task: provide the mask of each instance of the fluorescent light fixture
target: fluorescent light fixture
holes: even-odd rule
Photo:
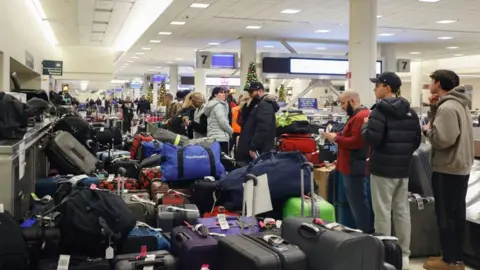
[[[45,12],[40,1],[38,0],[31,0],[31,7],[33,12],[37,14],[38,23],[40,24],[46,38],[51,44],[55,46],[58,45],[58,42],[51,26],[48,20],[47,19]]]
[[[453,37],[443,36],[444,37],[439,37],[436,39],[443,40],[448,40],[453,39]]]
[[[211,4],[199,3],[193,3],[189,6],[192,8],[200,8],[204,9],[209,7],[210,5]]]
[[[316,50],[327,50],[327,48],[323,47],[317,47]]]
[[[186,23],[187,22],[179,21],[173,21],[169,24],[174,25],[185,25]]]
[[[153,43],[161,43],[161,40],[151,40],[148,42]]]
[[[446,47],[446,49],[450,49],[455,50],[453,49],[457,49],[460,47],[454,46],[448,46],[450,47]]]
[[[162,35],[170,35],[173,33],[171,32],[160,32],[157,34]]]
[[[386,36],[384,37],[394,36],[394,34],[392,33],[382,33],[378,35],[381,36]]]
[[[410,52],[411,55],[418,55],[422,53],[420,52],[413,51],[415,52]]]
[[[169,64],[174,64],[174,62],[170,61],[165,63]]]
[[[246,29],[255,29],[253,30],[258,29],[262,28],[260,27],[262,26],[255,26],[251,25],[253,26],[246,26]]]
[[[141,57],[135,56],[133,56],[132,59],[139,59]]]
[[[182,58],[176,58],[174,59],[178,61],[183,60]]]
[[[149,69],[149,71],[157,71],[154,69]]]
[[[286,10],[282,10],[281,13],[286,14],[296,14],[300,12],[301,12],[301,10],[289,9],[284,9]]]
[[[420,2],[435,3],[440,1],[442,0],[419,0],[419,2]]]
[[[458,57],[463,56],[465,55],[463,54],[455,54],[454,56]]]
[[[112,79],[110,83],[115,84],[122,84],[128,82],[125,80]]]
[[[326,29],[321,29],[319,30],[315,30],[314,33],[327,33],[331,31]]]
[[[438,24],[448,24],[455,23],[458,21],[456,20],[442,20],[435,22]]]
[[[144,55],[146,53],[142,52],[138,52],[135,54],[140,55]]]
[[[382,18],[384,16],[382,15],[377,15],[377,19]]]
[[[142,47],[141,49],[145,51],[149,51],[152,49],[148,47]]]
[[[161,69],[163,67],[157,66],[156,69]]]
[[[47,18],[44,10],[39,0],[32,0],[33,3],[38,14],[42,20],[46,20]]]
[[[129,61],[127,62],[129,63],[133,63],[135,61],[131,60]]]
[[[265,45],[264,48],[274,48],[274,46],[272,45]]]
[[[210,42],[209,45],[214,46],[220,45],[220,43],[214,42]]]

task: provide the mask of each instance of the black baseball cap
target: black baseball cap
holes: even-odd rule
[[[252,92],[258,90],[264,90],[264,87],[262,83],[260,82],[251,82],[249,87],[248,92]]]
[[[392,92],[395,92],[401,88],[402,82],[398,75],[393,72],[389,72],[387,71],[382,73],[375,78],[370,78],[371,82],[376,84],[378,83],[382,83],[391,87],[392,88]]]

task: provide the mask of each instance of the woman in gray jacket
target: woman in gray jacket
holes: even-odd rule
[[[215,87],[212,91],[211,96],[208,102],[204,108],[204,113],[207,117],[207,136],[211,138],[215,138],[220,144],[223,152],[228,154],[229,145],[228,147],[230,138],[233,134],[233,130],[229,122],[228,116],[230,108],[226,101],[226,92],[223,88],[219,87]]]

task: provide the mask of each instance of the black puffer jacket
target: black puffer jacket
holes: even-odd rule
[[[413,153],[419,146],[421,142],[421,131],[419,119],[415,111],[411,109],[408,101],[401,97],[399,98],[386,98],[380,101],[372,107],[372,111],[370,115],[368,123],[363,126],[362,134],[366,142],[371,146],[370,165],[370,173],[379,176],[391,178],[405,178],[409,176],[411,162]]]

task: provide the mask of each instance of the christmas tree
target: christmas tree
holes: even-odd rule
[[[258,80],[256,70],[256,66],[254,62],[251,62],[249,65],[248,71],[247,78],[244,89],[247,92],[250,87],[250,83],[253,82],[257,82]]]
[[[165,97],[166,91],[165,80],[162,80],[160,86],[158,94],[158,101],[157,105],[160,106],[165,106]]]
[[[148,85],[147,96],[148,97],[146,97],[149,102],[152,103],[153,103],[153,84],[149,83]]]
[[[279,101],[284,102],[286,102],[286,97],[285,88],[283,84],[280,86],[279,95]]]

